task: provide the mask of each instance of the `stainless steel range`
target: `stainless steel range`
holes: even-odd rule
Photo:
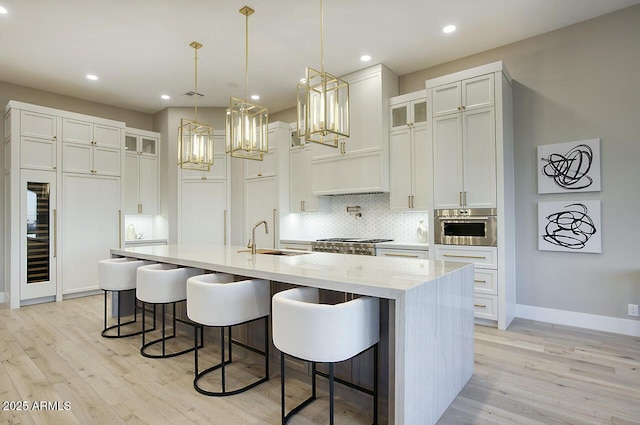
[[[315,242],[311,242],[312,247],[312,251],[317,252],[340,253],[344,254],[365,255],[375,256],[375,243],[389,242],[393,239],[374,239],[352,238],[330,238],[328,239],[319,239]]]

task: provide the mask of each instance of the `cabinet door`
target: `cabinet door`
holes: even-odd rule
[[[51,171],[38,171],[26,170],[21,173],[20,217],[21,236],[20,243],[21,257],[20,272],[20,300],[25,300],[51,296],[55,296],[57,291],[56,267],[57,263],[56,198],[56,173]]]
[[[54,116],[27,111],[21,111],[20,135],[25,136],[52,140],[56,139],[56,124],[57,120],[55,116]]]
[[[245,160],[245,178],[254,178],[275,176],[277,173],[277,152],[274,150],[270,150],[269,152],[263,155],[263,161],[249,160]]]
[[[111,248],[118,247],[120,243],[120,178],[103,176],[86,176],[70,174],[63,174],[62,181],[62,204],[61,208],[62,232],[62,277],[63,293],[67,294],[98,289],[98,281],[97,262],[102,259],[109,258]]]
[[[350,110],[350,136],[346,141],[346,152],[353,153],[370,149],[383,149],[382,121],[374,117],[382,117],[382,76],[379,72],[360,80],[350,83],[349,92]],[[387,110],[383,111],[386,115]]]
[[[93,169],[93,156],[92,152],[93,148],[91,144],[63,143],[62,150],[62,168],[63,172],[81,173],[90,174]]]
[[[394,131],[390,133],[390,206],[392,210],[408,210],[411,206],[412,184],[412,173],[411,166],[412,162],[411,151],[411,129],[407,127],[406,129]],[[427,164],[421,164],[422,166],[427,167]]]
[[[139,196],[141,207],[140,213],[154,215],[159,213],[159,184],[158,161],[157,157],[140,155],[139,160],[140,169]]]
[[[113,148],[120,149],[120,128],[99,124],[95,124],[94,127],[93,142],[94,140],[96,146],[100,146],[109,147]]]
[[[311,159],[312,153],[310,148],[306,147],[303,151],[304,182],[304,202],[303,206],[305,212],[327,211],[330,209],[329,200],[325,197],[321,197],[313,194],[312,187],[312,174]]]
[[[391,106],[390,107],[390,130],[395,130],[400,129],[408,125],[410,121],[409,122],[410,107],[409,103],[403,103]]]
[[[429,144],[428,135],[429,127],[425,126],[412,128],[412,140],[413,152],[411,165],[412,169],[412,206],[414,210],[428,210],[430,196],[432,188],[432,172],[433,168],[432,161],[432,150]]]
[[[56,169],[56,144],[55,140],[51,139],[28,137],[21,137],[20,162],[20,168],[26,168],[50,171]]]
[[[89,144],[93,141],[93,124],[89,122],[63,118],[62,125],[62,132],[63,142],[67,142]]]
[[[245,227],[246,231],[245,236],[247,240],[251,237],[251,230],[256,223],[262,220],[266,220],[268,224],[269,233],[265,235],[265,230],[263,224],[255,231],[256,239],[255,243],[258,248],[275,248],[275,240],[277,240],[277,230],[274,221],[274,216],[277,215],[277,179],[274,177],[265,178],[248,180],[245,183]]]
[[[411,124],[415,126],[418,125],[426,124],[427,120],[427,103],[426,99],[416,100],[411,102],[410,104],[411,120]]]
[[[434,208],[438,209],[445,208],[459,208],[463,186],[463,167],[461,115],[457,113],[433,119],[433,150]]]
[[[485,75],[465,80],[462,81],[462,105],[465,111],[470,111],[476,109],[494,105],[494,75],[492,74]]]
[[[125,135],[125,153],[137,153],[138,151],[138,137],[134,135],[130,135],[129,134]]]
[[[158,147],[159,141],[155,138],[144,137],[140,137],[140,142],[139,151],[142,155],[147,156],[157,156],[159,145]]]
[[[225,244],[225,212],[227,208],[226,182],[211,180],[182,180],[181,185],[180,226],[180,243],[185,244],[203,243],[212,244]]]
[[[140,195],[139,191],[140,185],[140,174],[139,169],[140,157],[135,153],[126,153],[124,161],[124,204],[123,209],[125,214],[135,214],[139,213],[138,206],[140,202]]]
[[[120,162],[121,150],[106,148],[98,146],[93,146],[93,165],[94,173],[113,176],[119,176],[121,172],[120,167]]]
[[[497,191],[496,182],[496,160],[494,107],[475,110],[462,114],[463,127],[464,174],[465,195],[466,201],[465,206],[469,208],[496,208]]]
[[[461,103],[461,82],[456,82],[433,88],[432,92],[433,104],[433,117],[437,117],[454,113],[458,113],[460,111]]]
[[[307,169],[310,169],[310,163],[305,165],[304,148],[298,148],[296,149],[292,149],[289,153],[289,188],[290,212],[302,212],[306,193],[306,179]]]

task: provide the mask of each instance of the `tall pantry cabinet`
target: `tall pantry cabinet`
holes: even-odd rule
[[[433,185],[430,215],[434,227],[441,224],[433,213],[435,209],[465,210],[478,208],[495,209],[497,224],[497,246],[473,246],[436,244],[434,238],[435,231],[430,231],[430,259],[475,263],[474,309],[476,319],[505,329],[515,317],[515,244],[512,79],[501,61],[489,64],[428,80],[426,85],[431,125],[428,142],[432,146],[433,164]]]
[[[13,101],[7,105],[5,117],[5,204],[7,208],[5,219],[5,279],[12,309],[33,302],[60,300],[66,296],[98,289],[97,272],[97,261],[109,256],[109,249],[121,245],[121,165],[123,160],[124,123]]]

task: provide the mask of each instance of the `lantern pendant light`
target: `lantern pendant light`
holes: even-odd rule
[[[255,11],[246,5],[238,11],[245,16],[245,99],[230,97],[230,105],[227,111],[226,124],[226,151],[232,157],[263,161],[263,154],[268,153],[268,109],[257,104],[247,101],[248,97],[248,19]]]
[[[312,142],[338,148],[340,139],[348,138],[350,134],[349,111],[349,83],[326,72],[324,68],[323,6],[324,1],[320,0],[321,64],[320,72],[307,66],[305,80],[297,85],[297,127],[298,137],[303,138],[305,142]]]
[[[178,133],[178,163],[182,169],[191,169],[209,171],[213,161],[214,146],[213,137],[214,130],[212,126],[198,122],[197,107],[197,100],[199,95],[197,83],[198,77],[198,51],[203,45],[195,41],[189,45],[195,50],[194,69],[195,69],[194,106],[194,119],[181,118]]]

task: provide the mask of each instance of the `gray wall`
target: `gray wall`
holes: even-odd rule
[[[423,89],[425,80],[438,76],[499,60],[503,60],[514,80],[515,181],[518,236],[516,241],[517,257],[517,303],[521,304],[614,317],[627,318],[627,303],[640,304],[640,265],[638,243],[640,239],[640,225],[634,220],[640,209],[640,108],[640,4],[611,14],[479,54],[400,77],[399,86],[402,93]],[[602,200],[602,255],[537,251],[537,201],[596,199]],[[564,195],[537,195],[536,149],[538,145],[588,139],[601,138],[602,192]]]

